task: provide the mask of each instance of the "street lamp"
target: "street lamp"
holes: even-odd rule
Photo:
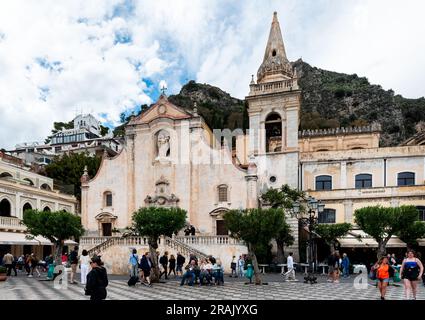
[[[309,264],[308,271],[308,275],[304,279],[304,283],[310,282],[311,284],[316,283],[317,277],[314,277],[313,272],[313,243],[314,245],[313,234],[314,230],[318,222],[318,214],[323,212],[325,205],[321,201],[309,196],[307,200],[308,216],[304,216],[300,210],[300,203],[297,201],[293,203],[293,207],[291,215],[299,220],[302,226],[307,226],[309,233],[308,246],[309,250],[308,263]],[[317,216],[315,215],[317,211]]]

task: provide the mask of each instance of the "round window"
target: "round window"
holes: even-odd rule
[[[271,176],[269,179],[269,180],[271,183],[275,183],[277,179],[276,176]]]

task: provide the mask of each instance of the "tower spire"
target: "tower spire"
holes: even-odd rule
[[[293,74],[291,65],[287,58],[281,30],[277,16],[277,12],[274,13],[269,35],[263,60],[257,74],[257,82],[265,82],[274,81],[292,78]]]

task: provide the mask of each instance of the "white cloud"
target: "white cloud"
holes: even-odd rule
[[[101,0],[89,1],[79,0],[59,2],[51,0],[35,1],[1,1],[0,9],[0,147],[11,148],[18,142],[43,139],[49,134],[53,121],[69,121],[74,116],[76,108],[108,115],[101,120],[117,123],[120,112],[135,105],[154,102],[162,79],[168,84],[167,94],[177,93],[185,81],[192,79],[218,86],[241,99],[247,94],[251,74],[256,74],[263,57],[273,11],[277,10],[289,60],[295,60],[302,56],[303,60],[317,67],[366,76],[373,82],[409,97],[423,96],[425,60],[425,26],[421,21],[425,6],[420,0],[403,3],[395,0],[357,1],[320,0],[314,2],[293,0],[264,2],[260,1],[134,1],[134,11],[121,17],[113,15],[118,4],[122,10],[131,0]]]

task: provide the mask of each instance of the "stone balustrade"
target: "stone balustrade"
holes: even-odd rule
[[[175,237],[175,239],[181,242],[189,245],[193,244],[202,245],[244,245],[244,243],[245,242],[234,239],[229,236],[177,236],[179,237]]]
[[[296,77],[293,79],[284,80],[266,83],[256,84],[251,84],[250,87],[250,91],[249,95],[265,94],[270,93],[286,91],[298,90],[299,89]]]
[[[299,131],[298,134],[299,138],[307,137],[320,136],[336,135],[357,134],[367,133],[380,132],[381,130],[381,125],[378,123],[373,123],[372,125],[357,127],[344,127],[324,129],[315,129]]]
[[[26,230],[26,229],[25,225],[21,224],[21,220],[19,218],[11,217],[0,217],[0,229],[7,230],[17,230],[22,231]]]

